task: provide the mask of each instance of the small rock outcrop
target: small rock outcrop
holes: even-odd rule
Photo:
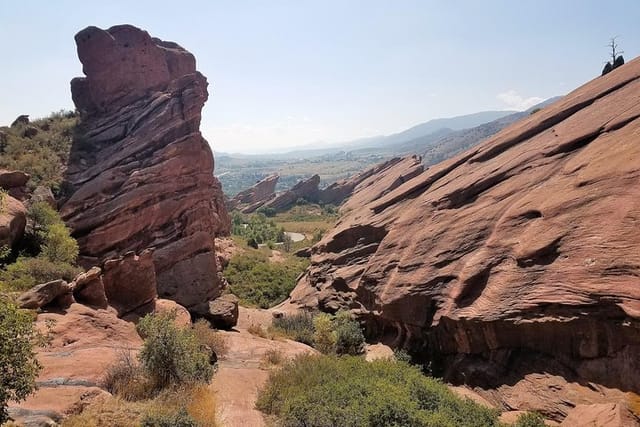
[[[26,208],[20,201],[7,194],[2,194],[0,197],[0,247],[5,246],[11,247],[20,240],[24,233],[26,225]]]
[[[152,250],[145,250],[138,256],[132,251],[119,258],[108,260],[104,263],[102,281],[104,285],[104,290],[109,304],[117,310],[119,317],[131,313],[142,314],[153,311],[151,305],[157,296],[156,285],[156,276]]]
[[[17,301],[19,307],[26,309],[37,309],[52,303],[56,300],[66,295],[71,294],[72,290],[71,286],[63,280],[56,280],[38,285],[26,292],[20,295]]]
[[[228,203],[229,210],[237,209],[245,213],[251,213],[275,196],[275,188],[279,179],[278,174],[273,174],[261,180],[251,187],[239,193],[231,199]]]
[[[72,145],[65,183],[66,195],[59,211],[80,245],[80,262],[88,268],[130,251],[138,253],[152,246],[158,294],[190,308],[195,304],[214,299],[221,293],[221,284],[217,278],[213,237],[228,231],[230,226],[220,187],[213,175],[214,162],[211,149],[199,131],[202,108],[208,96],[206,78],[197,71],[194,56],[177,44],[153,38],[146,32],[130,25],[120,25],[104,30],[89,26],[75,36],[78,53],[86,77],[72,79],[71,86],[73,100],[81,115],[79,134]]]
[[[640,98],[640,58],[607,75],[587,83],[546,108],[510,126],[476,146],[401,183],[397,165],[376,177],[372,176],[341,206],[342,219],[312,250],[311,265],[295,287],[287,306],[334,309],[349,308],[367,324],[369,333],[432,361],[434,369],[448,380],[494,390],[493,395],[503,407],[528,410],[542,396],[554,405],[539,407],[545,416],[560,422],[574,405],[596,403],[595,398],[640,391],[640,246]]]
[[[303,199],[309,202],[316,202],[318,199],[320,178],[317,174],[305,180],[300,181],[289,190],[279,193],[272,199],[262,205],[267,208],[272,208],[278,211],[283,211],[294,205],[298,199]]]

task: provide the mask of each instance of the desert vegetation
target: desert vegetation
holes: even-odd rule
[[[265,387],[261,390],[257,403],[260,410],[277,418],[277,425],[284,427],[313,426],[360,426],[365,427],[385,426],[443,426],[476,427],[498,426],[497,411],[480,406],[471,401],[457,398],[445,385],[434,379],[424,376],[419,369],[402,362],[383,360],[368,362],[359,357],[347,356],[324,356],[304,355],[293,360],[272,373]]]
[[[31,177],[27,185],[32,188],[42,185],[51,188],[54,193],[60,192],[64,170],[68,162],[70,150],[78,120],[78,116],[74,112],[61,110],[46,117],[29,122],[17,121],[10,127],[0,127],[0,132],[7,136],[0,138],[0,168],[27,172]]]
[[[5,297],[0,294],[0,426],[8,420],[7,405],[9,401],[20,401],[26,398],[36,387],[35,380],[40,369],[40,365],[36,358],[33,348],[35,344],[42,343],[43,336],[36,330],[32,321],[33,318],[30,313],[24,310],[20,310]]]
[[[283,254],[282,262],[269,262],[269,255],[271,250],[267,248],[259,249],[246,248],[244,251],[232,257],[224,273],[230,285],[231,292],[240,298],[242,304],[264,308],[268,308],[285,300],[295,285],[296,279],[308,264],[307,260],[287,254]]]
[[[31,205],[28,210],[28,225],[25,231],[25,236],[13,250],[6,248],[2,251],[4,256],[0,260],[0,290],[9,291],[24,291],[40,283],[58,279],[72,280],[82,270],[75,264],[78,253],[78,246],[76,241],[71,237],[68,229],[64,224],[56,210],[44,202],[38,202]]]
[[[125,351],[121,354],[118,361],[108,369],[102,385],[122,402],[120,412],[128,412],[140,422],[133,425],[152,426],[215,426],[215,400],[207,386],[213,375],[215,355],[223,355],[227,347],[225,341],[203,321],[197,323],[190,327],[181,327],[175,324],[175,315],[170,314],[148,315],[141,319],[137,326],[139,332],[144,338],[143,346],[137,357]],[[65,425],[76,426],[83,422],[90,422],[99,424],[104,410],[93,408],[69,419]]]
[[[354,355],[360,354],[364,351],[365,338],[358,322],[352,319],[350,313],[346,311],[341,311],[333,315],[322,313],[311,313],[305,312],[289,315],[285,315],[273,319],[272,329],[277,332],[289,338],[312,346],[323,354]]]

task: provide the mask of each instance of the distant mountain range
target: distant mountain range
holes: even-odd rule
[[[553,97],[523,112],[507,111],[487,111],[448,118],[441,118],[427,121],[395,134],[363,138],[322,148],[300,149],[284,153],[251,155],[216,152],[216,173],[222,182],[225,193],[232,195],[253,185],[257,181],[275,172],[281,177],[278,190],[289,188],[299,180],[318,173],[321,177],[321,186],[352,175],[374,164],[393,157],[414,154],[421,155],[426,166],[440,162],[476,144],[511,124],[558,99]]]

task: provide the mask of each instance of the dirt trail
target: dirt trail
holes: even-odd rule
[[[278,350],[284,358],[290,358],[305,352],[315,352],[312,348],[303,344],[288,340],[271,340],[250,334],[247,329],[253,324],[262,326],[265,330],[271,323],[272,315],[270,311],[240,307],[240,312],[237,327],[232,331],[222,333],[226,336],[229,349],[225,357],[219,361],[219,367],[210,386],[216,392],[219,418],[223,426],[234,427],[258,427],[266,425],[262,413],[254,408],[258,391],[264,384],[273,366],[266,362],[265,355],[268,351]]]

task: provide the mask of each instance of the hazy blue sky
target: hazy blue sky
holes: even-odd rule
[[[299,1],[115,1],[0,1],[0,95],[0,124],[9,124],[19,113],[38,117],[71,105],[69,79],[82,73],[75,51],[74,34],[89,24],[104,27],[124,23],[134,24],[161,38],[177,42],[196,55],[199,70],[209,78],[211,95],[203,113],[202,130],[215,150],[248,152],[273,150],[296,145],[342,141],[367,136],[392,133],[430,119],[493,109],[522,109],[537,100],[565,93],[599,74],[607,55],[606,42],[616,34],[628,60],[640,54],[640,1],[636,0],[436,1]]]

